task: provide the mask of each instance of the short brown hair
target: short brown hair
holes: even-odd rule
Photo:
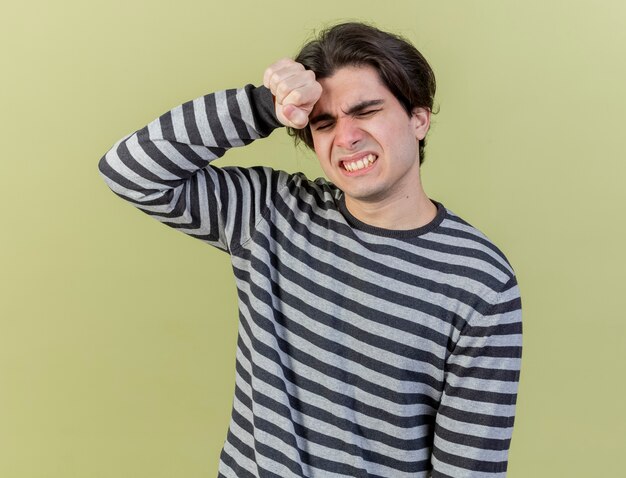
[[[365,23],[350,22],[335,25],[320,32],[317,38],[305,44],[294,60],[302,64],[305,68],[314,72],[318,80],[332,76],[340,67],[369,65],[376,69],[382,82],[397,99],[409,115],[415,107],[426,108],[432,112],[436,85],[434,73],[423,55],[408,41],[398,35],[382,31]],[[309,148],[313,149],[313,141],[309,124],[303,129],[288,128],[289,134],[295,138],[296,143],[303,141]],[[419,142],[420,165],[424,159],[425,138]]]

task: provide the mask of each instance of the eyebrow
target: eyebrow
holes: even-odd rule
[[[375,106],[379,106],[384,104],[384,99],[375,99],[373,100],[369,100],[363,101],[352,106],[346,111],[344,111],[345,114],[351,116],[356,114],[370,107]],[[313,125],[320,122],[330,120],[335,120],[335,116],[329,113],[321,113],[309,119],[309,124]]]

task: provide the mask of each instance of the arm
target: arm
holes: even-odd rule
[[[432,458],[433,478],[453,478],[504,477],[506,473],[508,454],[513,427],[520,368],[522,344],[521,302],[517,283],[514,276],[486,310],[471,317],[464,328],[454,349],[447,361],[444,391],[436,419],[435,434]]]
[[[185,103],[164,114],[139,130],[116,143],[99,161],[99,170],[108,186],[118,195],[149,215],[171,227],[227,250],[245,238],[235,236],[245,234],[245,216],[250,220],[259,210],[261,201],[234,204],[238,197],[256,198],[249,188],[268,182],[269,177],[262,177],[262,170],[256,175],[234,169],[230,171],[222,170],[210,166],[211,161],[222,156],[229,148],[243,145],[270,134],[272,130],[280,125],[274,116],[272,96],[268,89],[249,86],[239,90],[228,90],[207,95]],[[223,207],[227,203],[236,209],[244,209],[238,218]]]
[[[281,60],[267,69],[265,76],[269,88],[248,86],[239,90],[228,90],[207,95],[185,103],[164,114],[146,126],[116,143],[99,161],[99,170],[106,183],[116,194],[163,223],[225,250],[231,250],[247,240],[278,182],[285,181],[286,175],[274,172],[267,168],[216,168],[210,163],[223,155],[231,147],[241,146],[268,135],[276,128],[285,124],[294,125],[288,118],[305,113],[305,125],[308,120],[307,104],[316,102],[322,87],[301,66],[291,60]],[[273,92],[279,99],[275,106]]]

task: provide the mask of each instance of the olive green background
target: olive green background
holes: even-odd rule
[[[437,74],[439,114],[434,117],[422,176],[428,193],[489,235],[515,266],[523,294],[524,334],[523,369],[508,477],[617,477],[626,443],[625,380],[624,247],[625,221],[626,3],[619,1],[384,1],[242,2],[131,0],[45,2],[38,0],[3,6],[1,26],[0,281],[0,478],[143,477],[214,477],[228,422],[233,389],[236,330],[236,297],[227,255],[156,222],[112,194],[98,175],[97,162],[113,143],[175,105],[214,90],[261,82],[263,69],[277,58],[293,55],[315,28],[347,18],[371,21],[409,37],[428,58]],[[268,139],[230,153],[220,164],[261,164],[320,175],[314,156],[293,146],[283,130]]]

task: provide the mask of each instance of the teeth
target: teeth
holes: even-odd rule
[[[353,172],[364,168],[372,164],[377,158],[372,154],[367,155],[367,156],[360,159],[356,161],[350,162],[345,162],[343,163],[346,170]]]

